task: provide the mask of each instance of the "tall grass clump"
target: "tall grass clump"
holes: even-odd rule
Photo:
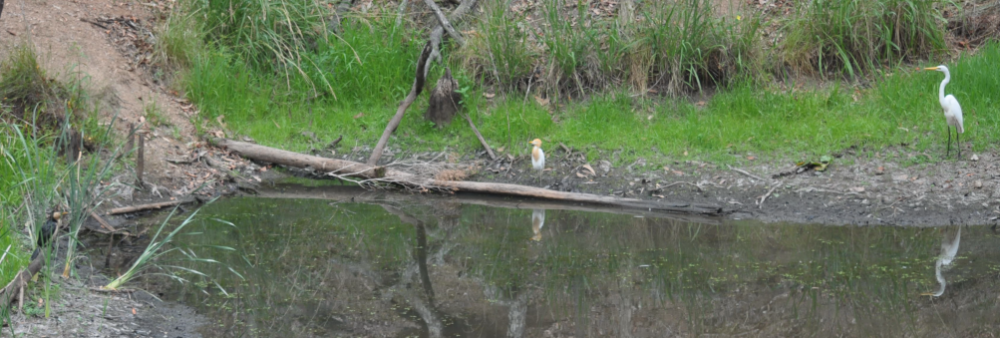
[[[490,5],[469,44],[458,53],[467,71],[488,84],[495,84],[507,91],[523,91],[536,80],[545,80],[536,87],[556,96],[566,93],[583,96],[625,85],[638,92],[644,93],[650,88],[659,87],[672,95],[701,90],[706,86],[726,85],[737,79],[752,78],[755,71],[756,44],[759,20],[755,18],[718,17],[713,14],[711,0],[685,0],[673,2],[643,2],[634,9],[622,9],[617,16],[594,15],[586,6],[579,5],[569,10],[571,2],[564,0],[547,0],[540,7],[544,23],[535,28],[521,16],[507,9],[502,1]]]
[[[329,11],[320,6],[319,2],[308,0],[240,0],[232,1],[210,0],[191,0],[188,12],[195,14],[204,26],[209,40],[230,50],[239,59],[255,69],[280,74],[289,86],[292,77],[297,77],[307,80],[315,97],[322,91],[333,93],[328,80],[321,71],[318,78],[309,77],[305,71],[320,69],[307,52],[315,49],[316,44],[329,38],[327,27],[325,21]]]
[[[630,74],[635,84],[647,84],[651,87],[664,86],[668,94],[674,95],[693,90],[701,91],[706,85],[719,85],[728,83],[732,79],[746,77],[754,68],[750,60],[759,55],[754,55],[756,37],[759,27],[759,18],[715,18],[709,0],[683,0],[675,3],[657,2],[648,3],[646,7],[641,8],[641,23],[633,32],[634,45],[627,52],[627,59],[641,66]],[[642,73],[648,74],[649,78],[641,79]]]
[[[481,5],[484,11],[475,30],[467,39],[467,44],[455,54],[465,70],[486,84],[491,84],[507,91],[516,91],[521,84],[526,83],[538,61],[538,52],[532,41],[525,14],[510,11],[505,1],[492,1]]]
[[[831,72],[840,72],[850,77],[854,77],[866,71],[904,61],[912,61],[940,54],[945,50],[944,27],[945,22],[939,10],[950,2],[935,0],[817,0],[801,2],[795,16],[786,27],[787,36],[780,46],[786,61],[800,71],[824,74]]]
[[[23,180],[16,170],[17,163],[27,161],[32,149],[25,149],[18,142],[12,130],[15,126],[3,125],[0,128],[0,174],[0,225],[0,276],[0,284],[5,285],[11,281],[21,268],[27,265],[28,255],[21,245],[15,224],[22,224],[14,217],[16,208],[22,204],[22,195],[19,183]]]

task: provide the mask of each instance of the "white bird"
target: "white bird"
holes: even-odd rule
[[[933,293],[924,293],[921,295],[927,295],[937,297],[943,295],[946,287],[946,281],[942,275],[942,269],[952,263],[957,254],[960,242],[961,230],[960,226],[952,242],[947,242],[947,237],[943,236],[941,246],[941,252],[935,264],[935,276],[940,285],[939,289]]]
[[[528,143],[534,145],[531,155],[532,165],[534,169],[539,170],[543,170],[545,163],[545,155],[541,147],[542,140],[536,138],[532,141]]]
[[[545,217],[545,209],[533,209],[532,216],[532,228],[534,235],[531,239],[535,241],[539,241],[542,239],[542,235],[541,230],[544,225]]]
[[[952,95],[945,96],[945,86],[950,82],[950,73],[948,67],[941,65],[936,67],[926,68],[924,70],[933,70],[943,72],[945,77],[940,86],[939,91],[939,100],[942,107],[949,127],[947,128],[948,134],[948,147],[946,153],[946,158],[950,152],[950,127],[956,127],[956,143],[958,147],[959,157],[961,159],[961,153],[960,138],[959,134],[964,133],[962,110],[960,105],[956,98]]]

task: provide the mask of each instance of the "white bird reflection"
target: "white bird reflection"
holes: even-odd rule
[[[960,242],[961,230],[960,226],[953,240],[948,242],[947,232],[942,232],[941,252],[935,264],[935,276],[940,285],[939,289],[933,293],[924,293],[921,295],[929,295],[935,297],[942,296],[946,288],[946,281],[942,275],[942,270],[951,265],[957,254]]]
[[[535,241],[539,241],[542,239],[542,235],[541,230],[544,225],[545,217],[545,209],[533,209],[532,218],[532,228],[534,235],[531,239]]]

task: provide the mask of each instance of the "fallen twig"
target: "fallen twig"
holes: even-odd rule
[[[87,289],[94,292],[109,293],[132,293],[137,291],[139,290],[133,289],[120,288],[114,289],[108,289],[100,287],[90,287]]]
[[[87,19],[88,18],[80,18],[80,21],[92,24],[93,25],[106,30],[108,29],[108,27],[101,23]]]
[[[699,185],[692,183],[684,181],[680,181],[676,182],[665,185],[658,189],[658,190],[662,190],[673,186],[684,184],[689,185],[695,188],[699,192],[703,192],[703,190]]]
[[[90,216],[96,220],[101,226],[109,231],[113,232],[115,231],[114,227],[110,226],[104,219],[92,211],[89,211]]]
[[[779,181],[778,183],[773,186],[772,187],[767,193],[758,198],[757,204],[758,208],[762,208],[763,204],[768,197],[772,194],[774,190],[783,184],[783,181]]]
[[[759,180],[763,180],[763,179],[744,170],[727,165],[730,169],[754,179]]]
[[[460,112],[460,113],[468,122],[471,128],[479,140],[486,150],[492,161],[497,159],[491,148],[484,138],[478,130],[471,119],[467,114]]]
[[[343,135],[340,135],[337,139],[333,141],[329,144],[327,146],[328,150],[330,148],[336,148],[339,143],[343,138]]]

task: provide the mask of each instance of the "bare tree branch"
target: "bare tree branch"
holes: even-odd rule
[[[464,46],[465,42],[461,36],[455,29],[436,4],[433,0],[424,0],[425,4],[433,11],[439,22],[441,27],[460,45]]]

